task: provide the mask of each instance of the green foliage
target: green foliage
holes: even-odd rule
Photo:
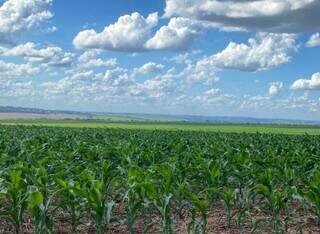
[[[303,192],[305,197],[311,206],[310,209],[317,217],[318,219],[318,225],[320,225],[320,171],[316,171],[312,179],[308,184],[304,192]]]
[[[115,225],[125,224],[129,233],[137,233],[137,220],[144,220],[141,232],[148,233],[151,227],[157,225],[164,234],[172,234],[175,229],[174,218],[188,218],[190,233],[207,233],[208,215],[212,215],[213,207],[224,204],[226,221],[230,229],[236,223],[239,233],[245,233],[244,228],[254,217],[253,213],[263,213],[274,233],[286,232],[288,222],[295,210],[290,208],[290,203],[298,203],[308,215],[310,211],[320,219],[320,137],[305,135],[296,136],[268,134],[190,132],[184,131],[153,131],[110,129],[85,129],[0,126],[0,218],[11,222],[17,234],[22,232],[24,218],[31,217],[34,233],[54,233],[56,221],[60,218],[69,223],[70,233],[77,233],[80,225],[99,233],[112,232]],[[252,229],[257,229],[264,220],[255,220]]]
[[[228,228],[231,228],[231,224],[232,218],[233,217],[232,210],[234,205],[235,189],[231,188],[227,188],[223,190],[222,194],[222,198],[224,202],[225,207],[227,215],[227,222]]]
[[[34,233],[36,234],[40,233],[47,234],[51,234],[53,231],[53,224],[49,214],[50,201],[48,199],[46,202],[44,195],[35,187],[30,188],[28,203],[28,207],[33,221],[34,227]]]
[[[28,197],[27,190],[27,186],[22,176],[22,171],[18,169],[13,169],[9,171],[6,179],[1,179],[0,184],[1,191],[0,192],[0,196],[2,203],[0,211],[0,216],[1,216],[11,221],[15,228],[17,234],[22,232],[23,219],[24,213],[27,207],[28,202],[27,201]]]

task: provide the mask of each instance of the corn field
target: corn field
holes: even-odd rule
[[[177,131],[156,131],[105,129],[79,129],[9,126],[0,126],[0,233],[34,233],[38,234],[61,233],[162,233],[166,234],[179,233],[320,233],[320,136],[268,134],[247,134],[193,132]]]

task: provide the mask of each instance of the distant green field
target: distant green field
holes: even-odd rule
[[[176,117],[156,115],[146,114],[120,114],[106,113],[98,114],[100,113],[96,113],[91,116],[91,118],[97,120],[102,120],[110,122],[178,122],[183,121],[183,119]]]
[[[166,130],[173,131],[177,130],[188,131],[204,131],[238,133],[246,132],[247,133],[267,133],[290,134],[301,134],[320,135],[320,126],[284,125],[237,124],[207,124],[174,122],[176,123],[166,122],[157,123],[151,122],[111,122],[100,120],[1,120],[0,124],[7,125],[26,125],[28,126],[33,125],[37,126],[60,127],[83,128],[110,128],[133,129],[156,130]]]

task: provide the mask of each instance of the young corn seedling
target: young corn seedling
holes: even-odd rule
[[[266,213],[270,214],[271,216],[272,229],[274,233],[277,233],[285,231],[283,227],[283,225],[280,214],[282,210],[286,208],[288,200],[290,199],[292,192],[290,188],[281,190],[277,189],[272,183],[272,180],[274,175],[273,171],[269,169],[263,177],[261,183],[262,184],[257,184],[255,187],[256,192],[262,195],[265,200],[267,206],[263,207],[262,207]]]
[[[142,202],[138,201],[137,202],[135,189],[136,188],[132,187],[126,192],[125,199],[127,203],[126,208],[126,215],[127,217],[126,222],[129,233],[131,234],[135,233],[135,222],[138,215],[138,212],[140,208]]]
[[[133,209],[131,210],[129,215],[131,215],[131,221],[134,221],[139,211],[140,210],[143,215],[145,220],[144,224],[143,233],[146,234],[148,233],[153,224],[152,216],[153,214],[154,209],[154,205],[158,199],[158,190],[157,192],[156,187],[153,183],[153,181],[149,172],[144,172],[140,171],[141,174],[135,179],[139,179],[138,180],[135,186],[135,193],[136,199],[135,201],[131,200],[132,204],[131,205]],[[134,226],[133,222],[131,224]]]
[[[90,216],[94,226],[97,234],[101,234],[105,232],[109,225],[110,225],[112,212],[114,204],[114,201],[108,201],[105,192],[104,185],[103,181],[95,180],[94,181],[90,181],[90,185],[85,188],[80,188],[77,193],[84,198],[87,206],[90,211]]]
[[[215,164],[213,162],[209,164],[210,166],[208,166],[206,172],[207,170],[208,184],[207,193],[212,201],[216,199],[217,199],[218,195],[217,191],[220,185],[221,173],[221,171],[219,165]],[[212,163],[213,165],[212,167],[211,165]]]
[[[187,186],[188,186],[186,181],[179,181],[176,186],[177,186],[175,190],[174,191],[174,196],[176,199],[175,207],[176,211],[178,214],[180,219],[182,219],[184,215],[184,208],[186,204],[185,201],[187,197],[186,198],[187,190]]]
[[[78,196],[77,192],[80,188],[80,184],[78,183],[72,183],[59,179],[57,179],[57,184],[58,184],[63,188],[59,190],[59,195],[61,200],[58,205],[58,207],[62,208],[68,215],[70,218],[71,229],[71,233],[76,233],[77,231],[77,227],[81,224],[82,214],[83,213],[85,208],[84,204],[84,200],[79,196]]]
[[[128,174],[126,179],[127,189],[124,199],[126,202],[126,206],[127,224],[128,230],[131,234],[135,233],[135,222],[137,217],[139,213],[143,208],[143,200],[145,196],[144,187],[145,176],[143,172],[137,167],[132,167],[128,170]]]
[[[154,200],[154,206],[156,207],[160,214],[162,222],[161,227],[162,225],[162,233],[165,234],[171,234],[173,233],[172,228],[172,223],[170,211],[170,206],[171,200],[173,196],[172,194],[167,194],[169,195],[161,195],[157,196]]]
[[[93,179],[95,178],[87,174],[86,177],[87,181],[81,181],[85,185],[79,189],[78,189],[77,193],[85,199],[86,205],[90,211],[90,215],[97,234],[101,234],[105,232],[105,230],[109,228],[111,221],[112,213],[114,205],[114,201],[110,200],[112,188],[115,184],[115,178],[114,171],[108,163],[105,162],[103,163],[101,179]]]
[[[54,216],[55,210],[53,206],[52,202],[55,197],[56,193],[59,192],[56,188],[52,188],[53,183],[54,183],[47,171],[42,165],[38,168],[30,168],[28,172],[28,179],[33,185],[29,187],[30,194],[29,199],[29,210],[31,214],[35,228],[36,233],[52,233],[53,229],[52,217]]]
[[[231,228],[231,222],[233,217],[232,210],[234,205],[235,189],[229,188],[225,189],[224,189],[222,193],[222,200],[223,200],[226,211],[227,217],[227,224],[228,228]]]
[[[42,234],[49,234],[53,233],[53,223],[50,217],[49,218],[48,210],[49,212],[50,199],[46,201],[44,198],[43,194],[36,188],[35,187],[31,187],[29,194],[29,198],[28,207],[33,221],[34,229],[34,233],[37,234],[41,233]]]
[[[153,194],[152,193],[152,198],[154,205],[159,212],[161,217],[162,223],[162,232],[165,234],[171,234],[172,232],[172,228],[171,211],[170,207],[171,205],[171,201],[173,197],[172,190],[173,192],[174,174],[173,169],[168,165],[161,165],[157,166],[156,170],[160,175],[161,180],[157,182],[158,186],[154,186],[157,188],[157,192]]]
[[[248,190],[243,191],[236,190],[236,206],[237,210],[235,215],[236,217],[236,222],[238,230],[240,234],[244,233],[244,232],[243,228],[246,216],[248,216],[248,215],[250,208],[250,191]]]
[[[320,171],[317,171],[314,175],[313,179],[310,182],[307,186],[305,192],[304,190],[303,194],[311,206],[310,211],[315,214],[317,218],[317,223],[319,227],[320,225]]]
[[[22,233],[22,227],[24,219],[24,213],[27,208],[28,202],[27,186],[22,176],[22,171],[18,170],[10,170],[7,180],[2,180],[2,184],[0,194],[3,199],[0,200],[8,205],[0,209],[0,216],[1,216],[7,219],[14,225],[16,234]]]
[[[207,224],[207,215],[209,207],[209,203],[206,199],[200,198],[200,196],[193,194],[189,193],[188,196],[192,206],[191,213],[191,221],[188,226],[188,233],[203,234],[207,233],[206,232]],[[200,214],[200,218],[197,217],[198,214]]]

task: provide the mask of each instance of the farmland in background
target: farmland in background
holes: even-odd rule
[[[100,112],[84,112],[78,111],[56,110],[52,110],[20,107],[0,106],[0,121],[4,120],[8,121],[13,120],[17,121],[22,120],[38,120],[42,121],[49,120],[83,120],[115,122],[120,122],[124,123],[129,122],[138,122],[145,123],[143,122],[164,123],[191,123],[214,124],[256,124],[297,125],[320,126],[320,122],[318,121],[291,119],[282,119],[270,118],[272,119],[232,116],[234,117],[222,116],[188,115],[151,114],[135,113],[122,113]]]
[[[144,122],[138,121],[138,122],[97,120],[98,119],[87,120],[43,119],[10,119],[6,120],[0,120],[0,124],[5,125],[45,126],[50,127],[60,127],[83,128],[110,128],[151,130],[180,131],[198,131],[213,132],[240,133],[244,132],[249,133],[267,133],[290,134],[301,134],[320,135],[320,126],[310,125],[299,125],[277,124],[225,124],[203,123],[173,122]]]

